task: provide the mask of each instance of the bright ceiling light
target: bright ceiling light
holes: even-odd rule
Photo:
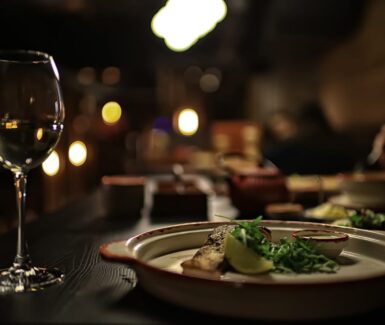
[[[42,168],[45,174],[49,176],[53,176],[57,174],[59,170],[60,166],[60,161],[58,153],[55,151],[53,151],[43,163],[42,166]]]
[[[70,145],[68,153],[69,159],[71,163],[75,166],[80,166],[84,164],[87,158],[87,148],[85,144],[81,141],[75,141]]]
[[[222,0],[168,0],[165,6],[158,11],[153,18],[151,24],[151,28],[156,36],[163,38],[167,47],[174,51],[184,51],[188,49],[200,39],[213,30],[217,24],[226,16],[227,10],[226,3]]]

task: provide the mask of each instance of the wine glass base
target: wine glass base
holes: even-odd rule
[[[10,267],[12,268],[0,270],[0,294],[9,293],[16,293],[21,292],[36,291],[41,290],[53,285],[61,283],[64,281],[64,274],[59,270],[55,268],[48,268],[32,267],[25,269]]]

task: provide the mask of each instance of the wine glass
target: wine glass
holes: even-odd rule
[[[64,277],[63,273],[54,268],[51,269],[33,266],[29,254],[25,236],[25,211],[27,176],[28,171],[38,166],[48,157],[57,144],[63,129],[64,113],[64,108],[59,81],[58,71],[52,56],[42,52],[18,50],[2,50],[0,54],[0,162],[2,166],[13,172],[15,185],[18,216],[18,225],[16,255],[12,266],[8,269],[0,271],[0,293],[35,291],[63,281]]]

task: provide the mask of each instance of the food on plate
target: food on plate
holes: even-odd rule
[[[216,227],[210,235],[204,244],[194,255],[191,259],[184,261],[181,265],[183,269],[183,274],[203,276],[213,278],[217,278],[229,267],[228,262],[225,258],[225,247],[224,249],[226,235],[232,232],[236,228],[232,225],[221,225],[223,226]],[[260,227],[260,233],[271,241],[270,231],[264,227]]]
[[[328,220],[333,220],[347,218],[351,213],[351,211],[341,206],[335,205],[331,203],[324,203],[312,208],[307,210],[306,215],[307,216],[312,218],[316,218]]]
[[[234,226],[230,226],[224,225],[225,226],[220,226],[214,229],[204,244],[194,255],[191,259],[184,261],[181,265],[183,269],[183,274],[192,275],[211,277],[216,278],[220,276],[222,272],[226,267],[226,262],[224,256],[224,240],[227,233],[231,232],[234,228]]]
[[[237,271],[244,274],[254,274],[263,273],[272,269],[274,265],[272,261],[268,260],[260,255],[255,253],[232,235],[228,233],[225,238],[225,256],[230,265]]]
[[[341,218],[343,219],[338,219],[332,222],[331,224],[334,225],[339,226],[352,227],[352,224],[349,218]]]
[[[235,226],[221,226],[213,230],[206,242],[191,259],[182,263],[183,273],[191,275],[202,275],[212,277],[218,277],[225,272],[232,269],[240,273],[249,274],[255,274],[267,272],[286,273],[312,273],[316,272],[329,273],[333,273],[337,271],[339,267],[337,263],[320,252],[319,247],[316,242],[307,238],[294,237],[290,239],[286,238],[282,238],[277,242],[272,242],[270,231],[265,227],[260,226],[261,216],[250,222],[248,221],[237,222]]]
[[[385,213],[377,213],[372,210],[368,209],[362,209],[358,211],[353,211],[349,217],[334,221],[333,224],[334,225],[359,228],[371,230],[385,230]]]
[[[352,226],[357,228],[361,228],[373,230],[385,230],[385,213],[377,213],[369,209],[363,209],[353,214],[349,217],[349,220]]]
[[[310,240],[314,242],[316,246],[317,251],[322,254],[329,258],[335,258],[340,255],[342,251],[348,243],[349,237],[347,234],[340,232],[328,230],[320,230],[306,229],[304,230],[295,231],[292,235],[294,238],[298,238],[306,240]]]
[[[316,244],[312,241],[306,240],[299,238],[294,238],[294,240],[290,240],[286,238],[282,238],[279,242],[275,243],[260,234],[259,223],[262,218],[260,217],[251,222],[239,222],[231,233],[238,240],[257,254],[273,262],[274,266],[270,271],[281,273],[308,273],[319,272],[332,273],[336,272],[338,268],[338,264],[317,251]]]

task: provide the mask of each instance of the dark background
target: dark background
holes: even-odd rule
[[[49,178],[38,168],[30,173],[29,205],[34,214],[55,209],[69,201],[80,197],[99,184],[102,175],[157,172],[145,167],[145,160],[141,155],[144,150],[142,136],[160,115],[171,120],[174,110],[184,105],[193,105],[201,111],[206,123],[195,138],[182,139],[176,134],[171,134],[171,141],[181,142],[211,150],[207,135],[213,121],[241,119],[257,121],[263,127],[266,141],[262,146],[269,158],[273,157],[285,173],[333,173],[351,170],[370,150],[372,139],[384,119],[373,118],[361,126],[350,125],[338,129],[327,121],[325,125],[316,124],[310,133],[301,134],[300,143],[285,143],[281,152],[268,125],[268,118],[274,111],[267,106],[255,106],[250,98],[256,93],[255,80],[270,87],[271,80],[292,95],[286,104],[275,109],[285,111],[299,121],[303,118],[301,111],[310,103],[319,105],[319,68],[326,55],[359,33],[369,5],[379,1],[345,0],[319,0],[315,1],[297,0],[227,0],[228,15],[215,29],[186,52],[175,53],[168,49],[163,42],[152,33],[150,23],[153,16],[166,2],[156,0],[50,0],[29,1],[2,0],[0,6],[1,49],[35,49],[53,54],[60,71],[66,108],[65,131],[58,147],[63,167],[57,176]],[[198,84],[185,79],[185,70],[195,65],[203,70],[214,67],[221,72],[221,83],[217,91],[208,94],[200,89]],[[12,178],[9,172],[1,170],[1,196],[4,203],[0,212],[5,220],[14,213]],[[102,123],[99,112],[104,103],[110,100],[117,100],[123,108],[123,118],[119,125],[108,127]],[[89,149],[87,163],[80,167],[71,166],[66,159],[66,152],[70,143],[78,139],[84,141]],[[101,76],[104,69],[110,66],[119,67],[121,74],[120,82],[110,87],[102,83]],[[76,77],[83,67],[92,67],[96,77],[90,85],[81,85]],[[86,117],[88,128],[79,131],[73,122],[81,115]],[[299,157],[300,161],[285,161],[286,157]],[[276,100],[275,95],[265,95],[272,103]],[[90,106],[84,105],[88,99],[92,98]],[[315,115],[309,119],[324,119]],[[366,113],[354,111],[354,115]]]

